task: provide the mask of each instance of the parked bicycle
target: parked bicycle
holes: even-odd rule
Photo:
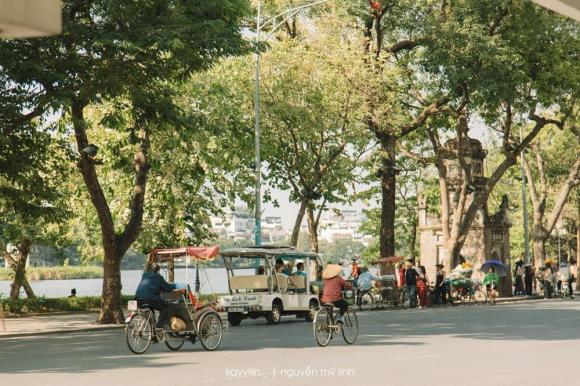
[[[478,281],[474,281],[470,279],[463,279],[461,280],[455,280],[451,282],[451,298],[452,302],[462,304],[487,304],[487,296],[485,292],[481,289],[481,285]]]

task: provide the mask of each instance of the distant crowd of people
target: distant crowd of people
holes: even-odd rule
[[[450,300],[451,290],[450,286],[451,280],[461,277],[461,272],[469,272],[465,279],[471,278],[471,266],[468,262],[461,256],[457,265],[447,276],[444,264],[436,264],[435,278],[434,282],[430,282],[425,266],[415,263],[412,258],[395,265],[395,273],[397,288],[405,288],[408,296],[409,307],[423,309],[431,304],[440,305],[446,305]],[[512,275],[513,289],[513,296],[531,296],[542,293],[545,298],[552,298],[556,293],[560,294],[566,289],[570,297],[574,298],[572,284],[576,279],[573,273],[575,269],[566,261],[562,261],[558,264],[550,259],[546,259],[544,267],[536,268],[531,264],[525,264],[523,258],[517,258],[512,272],[508,273]],[[369,272],[367,267],[360,267],[357,259],[352,259],[350,266],[351,275],[347,278],[354,281],[360,291],[369,291],[378,277]],[[482,284],[488,298],[493,304],[498,295],[498,286],[500,282],[500,276],[493,265],[482,272]],[[505,271],[500,275],[505,276]]]

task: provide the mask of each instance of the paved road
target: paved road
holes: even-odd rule
[[[218,352],[205,352],[200,346],[187,344],[181,352],[169,352],[164,345],[155,345],[147,354],[140,356],[132,355],[126,348],[122,331],[107,331],[28,338],[3,339],[0,343],[0,385],[96,385],[100,386],[137,385],[267,385],[272,384],[295,385],[366,385],[377,384],[400,385],[532,385],[579,384],[574,373],[578,359],[580,344],[580,301],[561,301],[555,300],[516,303],[493,306],[473,306],[421,311],[382,311],[360,314],[360,338],[354,346],[348,346],[339,338],[325,348],[318,348],[312,338],[310,324],[290,317],[278,326],[267,326],[261,321],[244,321],[240,327],[229,329]]]

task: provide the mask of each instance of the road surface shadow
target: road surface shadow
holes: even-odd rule
[[[386,324],[391,336],[395,338],[404,338],[439,335],[446,335],[459,338],[481,339],[488,340],[532,340],[539,341],[580,339],[580,331],[577,327],[580,323],[580,310],[576,301],[545,300],[528,303],[508,304],[492,306],[486,305],[457,307],[445,309],[434,309],[425,311],[413,310],[404,314],[400,313]]]
[[[196,364],[191,361],[191,357],[184,357],[179,360],[172,359],[164,362],[168,349],[163,345],[163,350],[153,347],[150,353],[143,355],[132,354],[126,346],[122,330],[46,336],[43,337],[4,339],[0,348],[0,373],[55,373],[88,372],[103,370],[127,368],[167,368],[182,365]]]
[[[518,341],[524,340],[535,341],[580,340],[580,302],[572,301],[565,302],[556,300],[489,306],[470,306],[397,312],[383,311],[359,313],[359,337],[353,346],[347,345],[340,335],[335,336],[328,348],[319,348],[314,340],[311,323],[287,317],[277,326],[266,325],[262,320],[242,322],[241,326],[228,328],[218,352],[205,352],[199,343],[192,345],[187,342],[180,352],[171,352],[162,344],[156,344],[144,355],[133,355],[127,347],[123,330],[118,330],[16,339],[3,339],[0,348],[0,373],[22,374],[27,373],[83,373],[126,368],[155,368],[162,369],[185,365],[197,365],[202,359],[191,354],[201,353],[203,360],[211,360],[213,355],[225,352],[239,353],[260,350],[279,350],[289,350],[312,349],[319,353],[332,348],[360,350],[369,347],[421,346],[428,336],[447,336],[454,339],[470,339]]]

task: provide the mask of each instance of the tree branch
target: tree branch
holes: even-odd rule
[[[450,98],[446,96],[434,102],[421,111],[418,116],[413,119],[409,124],[401,126],[401,132],[400,137],[404,137],[425,123],[426,120],[433,114],[439,111],[441,107],[449,102]]]
[[[535,184],[535,182],[533,178],[531,169],[524,155],[524,157],[520,156],[522,164],[524,168],[525,173],[528,185],[529,186],[530,198],[534,207],[538,207],[540,202]]]
[[[148,123],[145,117],[141,116],[137,123],[139,134],[139,148],[133,160],[134,170],[134,186],[130,203],[130,215],[129,220],[123,232],[118,238],[118,248],[122,256],[130,246],[136,239],[141,229],[144,211],[144,203],[148,173],[150,166],[148,162],[148,156],[150,144],[147,125]]]
[[[546,225],[546,229],[549,235],[551,233],[562,211],[571,190],[580,184],[580,156],[578,156],[576,161],[572,167],[567,180],[563,184],[561,188],[557,198]]]

